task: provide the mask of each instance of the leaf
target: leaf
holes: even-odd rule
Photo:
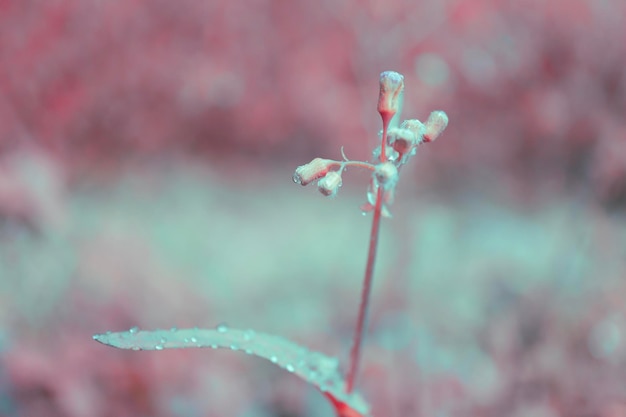
[[[145,331],[134,328],[124,332],[111,332],[93,335],[94,340],[116,348],[136,350],[158,350],[184,348],[218,348],[239,351],[268,360],[283,369],[298,376],[316,387],[326,396],[341,415],[352,415],[369,416],[369,406],[359,394],[345,392],[345,382],[338,369],[338,360],[318,352],[312,351],[284,338],[251,330],[232,329],[222,324],[215,329],[178,329]]]

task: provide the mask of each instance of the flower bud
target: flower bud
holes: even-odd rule
[[[310,163],[297,167],[293,176],[293,181],[304,186],[317,179],[324,177],[329,171],[332,165],[337,162],[331,160],[319,158],[315,158]]]
[[[396,183],[398,179],[398,170],[396,166],[391,162],[386,162],[377,165],[373,174],[378,184],[382,185],[386,189],[392,188]]]
[[[400,106],[400,97],[404,87],[404,77],[399,73],[392,71],[385,71],[380,74],[380,88],[378,104],[377,108],[383,119],[384,123],[388,123],[399,110]]]
[[[411,148],[417,144],[417,139],[416,135],[412,131],[408,129],[398,128],[394,128],[389,130],[387,137],[387,141],[389,145],[391,145],[394,150],[403,155],[408,152]]]
[[[423,141],[423,135],[425,128],[423,123],[417,119],[410,119],[402,122],[399,128],[411,130],[416,137],[418,143]]]
[[[326,196],[333,196],[337,194],[338,189],[342,184],[342,179],[340,174],[335,171],[331,171],[318,181],[318,188],[321,193]]]
[[[448,124],[448,118],[445,112],[438,110],[431,113],[425,125],[425,129],[423,139],[424,142],[432,142],[444,131]]]

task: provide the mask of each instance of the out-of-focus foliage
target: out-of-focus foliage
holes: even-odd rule
[[[62,156],[67,163],[84,171],[93,166],[151,155],[163,156],[175,153],[231,153],[270,158],[335,151],[339,143],[356,153],[379,126],[370,97],[380,70],[392,68],[404,74],[412,93],[406,97],[406,106],[416,113],[444,107],[453,121],[451,135],[458,136],[426,162],[444,184],[466,185],[459,178],[508,187],[523,200],[533,193],[549,193],[573,186],[591,186],[604,203],[621,205],[624,198],[626,86],[626,43],[626,3],[613,0],[528,0],[512,2],[493,0],[458,0],[411,2],[363,2],[354,0],[290,1],[269,0],[249,2],[183,0],[173,5],[166,1],[52,1],[3,2],[0,17],[0,121],[0,144],[5,149],[20,141],[34,140]]]
[[[222,321],[283,336],[332,355],[346,355],[356,314],[370,219],[357,214],[366,190],[365,179],[348,171],[341,197],[329,202],[295,188],[290,178],[295,167],[317,156],[337,159],[341,144],[350,157],[366,158],[380,124],[375,110],[378,74],[390,68],[406,75],[405,113],[424,119],[431,109],[444,109],[451,118],[445,137],[418,153],[415,170],[403,172],[392,221],[384,221],[371,322],[360,385],[376,416],[623,416],[626,412],[626,263],[626,231],[622,217],[626,193],[626,4],[617,0],[474,0],[358,2],[353,0],[290,1],[0,0],[0,416],[331,416],[332,410],[318,393],[269,367],[227,352],[120,352],[92,342],[92,333],[130,328],[209,327]]]

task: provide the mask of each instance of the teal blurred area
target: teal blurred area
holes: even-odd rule
[[[293,385],[292,377],[234,353],[123,352],[97,345],[91,339],[91,333],[131,328],[212,327],[221,322],[279,334],[345,360],[355,316],[371,218],[362,216],[358,208],[364,200],[365,177],[349,173],[339,196],[331,200],[291,182],[288,163],[272,172],[249,171],[248,181],[231,180],[202,166],[180,162],[122,174],[112,182],[86,183],[52,193],[50,184],[33,209],[42,214],[28,217],[4,216],[1,235],[0,276],[4,407],[9,415],[47,415],[37,407],[52,407],[62,415],[100,415],[101,408],[120,416],[131,410],[158,415],[199,415],[209,401],[226,401],[221,406],[233,414],[292,408],[299,413],[331,412],[311,388],[277,388],[282,384]],[[417,409],[492,413],[513,401],[517,407],[544,407],[548,399],[559,398],[566,405],[583,387],[594,402],[589,407],[607,406],[605,401],[619,399],[624,347],[623,261],[626,235],[623,220],[584,200],[564,197],[539,202],[528,210],[503,201],[435,195],[428,188],[406,184],[393,209],[394,218],[384,221],[362,386],[377,410],[405,406]],[[34,189],[22,189],[25,200],[36,201]],[[197,411],[174,413],[175,404]],[[273,386],[264,388],[259,379],[271,378]],[[59,181],[51,168],[47,182]],[[246,401],[227,401],[229,395]]]
[[[605,0],[528,0],[507,3],[494,0],[456,0],[413,2],[302,1],[198,2],[69,0],[0,2],[0,417],[214,416],[285,417],[331,415],[334,411],[318,392],[289,374],[241,353],[200,350],[137,352],[116,350],[94,343],[92,334],[132,328],[213,327],[220,323],[280,335],[338,358],[345,371],[356,316],[372,218],[362,215],[369,175],[349,168],[337,198],[323,198],[312,185],[304,188],[291,182],[294,169],[316,157],[341,159],[341,146],[349,158],[369,159],[381,125],[376,109],[378,73],[392,68],[406,75],[404,118],[425,119],[431,110],[444,109],[451,123],[440,139],[423,147],[402,173],[391,220],[384,218],[360,386],[376,417],[436,416],[581,416],[618,417],[626,415],[626,65],[625,2]]]

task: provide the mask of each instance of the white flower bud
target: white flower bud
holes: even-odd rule
[[[392,146],[392,148],[400,154],[404,154],[408,152],[411,148],[417,144],[417,138],[415,134],[411,130],[402,128],[394,128],[389,130],[387,137],[388,144]]]
[[[331,171],[318,181],[318,189],[323,195],[328,196],[333,196],[337,194],[338,189],[342,184],[342,179],[340,174],[335,171]]]
[[[417,119],[410,119],[402,122],[399,128],[411,130],[416,137],[418,143],[423,141],[423,135],[425,128],[423,123]]]
[[[315,158],[310,163],[297,167],[293,176],[293,181],[304,186],[317,179],[324,177],[329,171],[332,165],[336,163],[335,161],[319,158]]]
[[[382,188],[388,189],[393,188],[397,182],[399,176],[397,167],[391,162],[386,162],[377,165],[373,174],[378,184],[384,187]]]
[[[444,131],[448,124],[448,117],[444,111],[437,110],[432,112],[429,117],[425,125],[425,129],[423,137],[423,142],[432,142]]]
[[[392,119],[395,114],[399,111],[402,91],[404,87],[404,77],[399,73],[392,71],[386,71],[380,74],[380,88],[378,104],[377,108],[384,120],[388,121]]]

